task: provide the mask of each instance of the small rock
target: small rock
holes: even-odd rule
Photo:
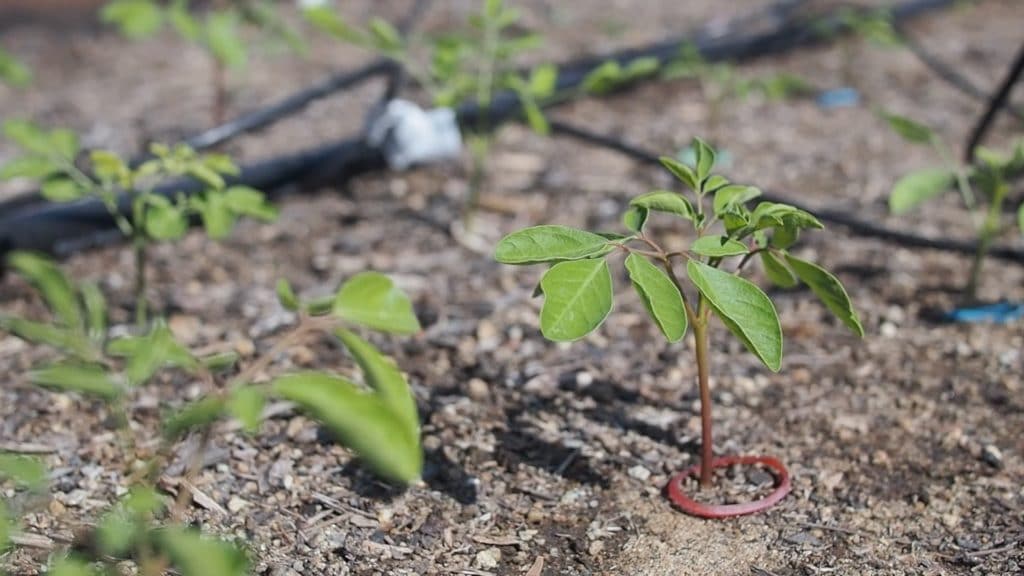
[[[246,338],[235,342],[235,350],[240,356],[248,358],[252,356],[255,352],[255,345],[253,341]]]
[[[62,516],[66,510],[66,506],[58,500],[54,499],[48,504],[49,511],[53,516],[58,517]]]
[[[898,332],[898,328],[893,323],[889,322],[883,322],[880,327],[880,332],[882,336],[888,338],[892,338],[896,336]]]
[[[485,381],[479,378],[472,378],[468,383],[468,395],[472,400],[481,401],[485,399],[489,396],[489,386]]]
[[[588,549],[588,553],[592,556],[596,556],[603,552],[605,545],[602,540],[595,540],[589,545]]]
[[[501,550],[495,547],[491,547],[478,552],[474,560],[474,566],[479,569],[494,569],[499,565],[501,558]]]
[[[803,531],[788,536],[784,538],[785,541],[796,545],[814,547],[818,547],[822,544],[819,539],[809,532]]]
[[[642,482],[646,481],[651,477],[651,473],[648,469],[641,465],[636,465],[628,469],[629,476]]]
[[[581,388],[585,388],[591,385],[594,381],[594,376],[589,372],[585,371],[581,371],[576,373],[576,384]]]
[[[299,366],[307,367],[313,365],[316,359],[315,353],[308,346],[299,346],[290,350],[290,354],[294,363]]]
[[[542,508],[538,506],[533,506],[527,514],[527,521],[531,523],[536,524],[543,522],[546,518],[546,514]]]
[[[237,496],[232,496],[229,501],[227,505],[227,509],[232,513],[236,513],[240,511],[247,506],[248,506],[248,502],[242,499]]]
[[[997,469],[1001,469],[1003,465],[1003,457],[999,448],[992,444],[988,444],[983,447],[981,454],[981,459],[987,464]]]

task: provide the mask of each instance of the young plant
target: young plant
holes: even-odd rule
[[[661,74],[666,79],[686,79],[698,81],[700,85],[709,108],[708,119],[709,131],[715,133],[720,122],[722,111],[726,102],[732,98],[743,100],[755,93],[771,101],[778,101],[806,95],[812,92],[813,88],[809,83],[797,76],[783,72],[752,77],[745,77],[737,72],[733,65],[726,63],[709,63],[693,44],[684,44],[675,58],[663,67]]]
[[[867,42],[871,45],[885,49],[896,47],[902,45],[902,40],[894,24],[891,11],[885,8],[871,9],[844,7],[839,10],[834,19],[820,22],[816,28],[819,35],[826,38],[832,38],[841,31],[848,30],[854,36]],[[849,42],[840,42],[841,58],[841,67],[840,74],[844,84],[851,86],[855,84],[855,73],[857,69],[857,43]]]
[[[214,7],[201,14],[191,9],[191,0],[174,0],[165,5],[156,0],[112,0],[102,7],[100,15],[103,21],[117,26],[124,36],[133,40],[147,38],[159,32],[167,22],[183,39],[201,47],[210,57],[214,98],[212,108],[212,121],[216,126],[224,122],[228,103],[227,70],[239,70],[245,67],[249,57],[247,45],[242,36],[244,26],[258,30],[267,40],[303,54],[307,49],[300,34],[287,25],[275,3],[267,0],[225,0],[212,2]]]
[[[40,291],[52,314],[50,321],[35,321],[0,314],[0,328],[32,344],[53,347],[58,359],[29,373],[28,379],[39,386],[94,398],[104,403],[118,427],[125,468],[131,486],[127,496],[98,520],[95,529],[76,542],[79,558],[63,561],[81,571],[75,574],[94,574],[87,566],[98,562],[111,569],[118,563],[131,559],[142,576],[161,576],[170,568],[186,576],[247,574],[247,555],[236,545],[205,538],[184,524],[192,486],[202,467],[204,453],[223,418],[235,418],[249,434],[259,432],[265,401],[273,396],[296,403],[299,410],[320,421],[382,477],[404,485],[418,480],[422,467],[417,408],[410,388],[395,364],[350,329],[357,326],[403,335],[420,330],[409,300],[386,276],[368,271],[349,279],[332,297],[311,302],[300,302],[286,281],[278,283],[281,304],[296,313],[299,321],[265,353],[237,371],[235,355],[198,356],[178,342],[166,326],[157,322],[145,336],[114,337],[107,324],[105,299],[94,285],[75,286],[50,260],[29,253],[15,253],[8,264]],[[155,455],[137,446],[154,445],[132,426],[131,399],[136,390],[169,368],[201,381],[207,395],[165,415]],[[342,343],[362,373],[362,383],[326,372],[305,372],[265,375],[277,357],[314,335],[333,335]],[[201,440],[172,501],[158,490],[158,482],[172,458],[176,444],[191,432]],[[22,462],[0,454],[0,476],[19,471],[19,477],[41,476]],[[0,548],[13,526],[6,506],[0,506]]]
[[[39,182],[42,195],[51,202],[72,202],[87,198],[98,199],[104,204],[122,234],[131,241],[134,257],[136,320],[139,327],[144,327],[148,320],[146,289],[147,249],[152,242],[178,240],[186,233],[191,216],[199,216],[210,238],[221,239],[228,235],[239,217],[250,217],[266,221],[276,219],[276,211],[260,191],[244,186],[227,184],[224,178],[238,175],[238,169],[230,157],[220,154],[198,154],[185,145],[169,146],[155,143],[151,148],[152,158],[135,167],[130,166],[115,153],[104,150],[90,151],[85,169],[77,161],[80,151],[77,135],[62,129],[46,131],[27,122],[11,121],[5,124],[5,133],[22,151],[23,155],[0,169],[0,179],[26,178]],[[188,178],[202,187],[201,194],[166,193],[167,186],[176,183],[184,184]],[[130,204],[130,217],[124,215],[120,201],[126,193]]]
[[[889,195],[889,207],[892,214],[901,215],[909,212],[928,200],[950,190],[957,190],[975,228],[977,247],[963,292],[964,301],[972,302],[976,300],[984,258],[996,239],[1012,230],[1024,235],[1024,202],[1017,208],[1015,224],[1004,219],[1004,207],[1010,191],[1008,175],[1024,171],[1024,139],[1020,139],[1009,154],[981,147],[976,150],[978,164],[971,166],[958,163],[949,148],[930,127],[905,117],[892,114],[882,114],[892,129],[907,142],[931,147],[939,158],[942,165],[916,170],[907,174],[895,183]]]
[[[15,88],[22,88],[27,86],[32,81],[32,75],[30,69],[8,52],[0,47],[0,81],[9,85]]]
[[[675,191],[657,190],[634,198],[623,217],[628,235],[597,233],[556,225],[533,226],[508,235],[496,246],[495,259],[501,263],[517,265],[553,263],[540,281],[538,290],[545,298],[540,314],[541,334],[553,341],[574,341],[598,328],[612,309],[613,286],[608,257],[625,253],[625,269],[650,316],[669,343],[681,340],[689,327],[693,332],[701,403],[702,449],[698,469],[702,488],[712,485],[713,469],[738,461],[713,457],[709,346],[712,318],[717,317],[770,371],[780,370],[782,357],[782,331],[775,307],[767,295],[754,284],[739,275],[753,258],[759,258],[770,281],[788,289],[802,282],[853,332],[861,337],[864,331],[842,284],[826,270],[789,252],[802,230],[823,227],[810,213],[782,203],[760,202],[751,210],[746,205],[760,195],[758,188],[730,183],[726,178],[711,172],[716,157],[711,147],[696,138],[697,162],[695,170],[671,158],[662,158],[663,165],[694,194],[693,201]],[[788,490],[785,470],[775,459],[738,459],[741,463],[759,462],[775,469],[779,485],[773,496],[757,504],[732,506],[703,506],[681,495],[680,482],[695,470],[675,476],[669,486],[674,501],[689,512],[711,518],[758,511],[778,501]],[[691,228],[694,236],[688,247],[665,247],[648,233],[645,226],[652,213],[665,213]],[[685,277],[679,273],[678,262],[685,262]]]
[[[554,95],[557,81],[557,70],[552,66],[540,66],[527,76],[515,69],[515,59],[524,52],[537,47],[541,40],[537,35],[512,33],[520,18],[519,12],[501,0],[485,0],[479,13],[471,16],[464,31],[427,41],[421,38],[403,38],[393,26],[381,19],[372,19],[365,31],[348,24],[328,7],[309,8],[305,14],[314,26],[345,42],[376,52],[399,63],[420,86],[428,92],[435,106],[454,107],[467,101],[475,102],[480,111],[479,124],[468,132],[467,141],[472,161],[464,225],[468,225],[476,209],[487,172],[487,165],[493,139],[488,112],[496,95],[504,91],[511,91],[517,95],[528,123],[536,133],[546,135],[550,129],[539,105]],[[429,55],[425,61],[419,57],[424,54]]]

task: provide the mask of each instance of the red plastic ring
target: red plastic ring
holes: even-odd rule
[[[750,465],[761,464],[768,468],[775,479],[775,488],[769,495],[761,499],[744,503],[725,505],[705,504],[692,500],[683,493],[682,482],[691,476],[699,474],[701,466],[697,464],[673,476],[667,486],[667,494],[672,503],[685,513],[706,519],[719,519],[751,514],[766,510],[781,501],[791,490],[789,473],[781,461],[773,457],[765,456],[727,456],[712,459],[712,469],[724,468],[735,465]]]

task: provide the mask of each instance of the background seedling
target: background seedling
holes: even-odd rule
[[[243,27],[258,30],[264,39],[297,52],[305,53],[306,47],[299,33],[287,24],[280,11],[279,3],[265,0],[224,0],[211,2],[212,7],[203,12],[193,10],[191,0],[173,0],[165,5],[155,0],[112,0],[103,7],[99,15],[103,21],[117,26],[125,37],[136,40],[152,36],[168,24],[184,39],[201,47],[209,55],[211,63],[211,83],[214,93],[214,101],[211,108],[213,124],[218,125],[224,122],[228,101],[226,70],[240,70],[246,66],[249,56],[249,50],[243,36]]]
[[[32,77],[30,69],[11,54],[0,47],[0,81],[16,88],[22,88],[31,83]]]
[[[968,303],[976,300],[984,259],[996,239],[1013,229],[1024,235],[1024,202],[1018,207],[1016,223],[1009,223],[1004,215],[1004,206],[1010,191],[1008,175],[1024,171],[1024,139],[1019,139],[1008,154],[980,147],[975,151],[979,162],[973,166],[964,165],[956,161],[949,148],[930,127],[905,117],[892,114],[881,114],[893,130],[909,143],[931,147],[942,162],[940,166],[916,170],[907,174],[894,184],[889,197],[890,212],[897,215],[908,213],[923,203],[949,190],[957,190],[975,228],[977,248],[963,291],[963,297]]]
[[[487,113],[496,94],[510,90],[519,97],[525,117],[532,129],[539,134],[548,134],[549,127],[539,104],[553,96],[556,87],[557,71],[553,66],[541,66],[527,76],[515,70],[514,63],[521,54],[539,46],[541,38],[537,35],[514,32],[520,17],[519,10],[508,6],[501,0],[488,0],[482,3],[481,11],[471,16],[463,30],[432,39],[417,37],[403,38],[392,25],[381,19],[372,19],[365,31],[346,23],[337,13],[326,7],[309,8],[306,17],[318,28],[345,42],[376,52],[398,62],[420,86],[427,91],[434,106],[453,107],[469,100],[480,108],[479,125],[469,131],[466,138],[471,157],[468,198],[464,215],[464,224],[467,229],[478,204],[480,193],[486,177],[493,138]]]
[[[115,418],[130,488],[128,494],[99,519],[95,528],[75,542],[78,557],[58,560],[49,574],[70,570],[75,574],[92,574],[95,562],[112,571],[118,563],[131,559],[142,576],[159,576],[171,569],[186,576],[248,574],[246,555],[237,545],[204,537],[184,524],[195,477],[201,472],[204,453],[216,432],[219,419],[235,418],[248,433],[258,433],[267,397],[285,398],[327,426],[339,440],[354,450],[379,476],[404,485],[419,479],[422,463],[416,402],[406,381],[394,363],[351,329],[358,327],[405,335],[420,329],[408,298],[385,275],[369,272],[354,276],[326,301],[302,302],[284,280],[277,285],[280,303],[297,314],[298,321],[264,354],[236,372],[236,358],[220,355],[200,357],[175,340],[169,329],[159,322],[144,336],[114,337],[107,323],[105,298],[94,285],[75,285],[50,260],[28,253],[14,253],[8,265],[38,289],[52,313],[48,322],[0,315],[0,328],[30,343],[52,348],[57,359],[30,372],[27,379],[39,386],[98,399]],[[155,445],[131,425],[134,392],[166,370],[175,370],[200,381],[207,394],[164,416],[157,450],[138,447]],[[321,371],[264,376],[278,356],[312,335],[333,335],[340,341],[362,373],[362,383]],[[192,432],[200,437],[200,447],[194,452],[173,501],[157,490],[158,481],[173,458],[173,446]],[[0,453],[0,475],[38,488],[45,484],[45,474],[36,462]],[[6,545],[14,525],[8,504],[0,502],[0,549]]]
[[[102,201],[123,235],[131,241],[134,254],[135,278],[136,321],[140,328],[147,324],[146,273],[147,248],[153,242],[179,240],[188,229],[190,216],[200,217],[208,235],[215,239],[227,237],[239,217],[245,216],[267,221],[276,218],[276,211],[259,191],[246,186],[228,185],[224,178],[238,175],[238,168],[228,156],[220,154],[198,154],[186,145],[168,146],[157,143],[151,147],[152,158],[133,168],[112,151],[96,150],[90,152],[83,168],[78,163],[80,149],[77,134],[61,129],[47,131],[24,121],[10,121],[5,124],[5,134],[24,154],[0,169],[0,179],[27,178],[38,182],[43,196],[52,202],[74,202],[88,197]],[[159,186],[175,182],[182,183],[189,178],[202,186],[203,192],[190,196],[179,194],[158,194],[154,192]],[[131,217],[123,215],[119,198],[128,194]]]
[[[762,194],[757,188],[730,183],[726,178],[711,172],[716,157],[710,146],[696,139],[697,163],[695,170],[671,158],[662,158],[663,165],[695,195],[695,202],[670,190],[656,190],[634,198],[622,219],[630,234],[602,234],[552,224],[527,228],[506,236],[497,246],[495,257],[501,263],[517,265],[553,263],[543,276],[537,289],[545,298],[539,319],[543,336],[554,341],[576,341],[599,327],[612,309],[613,285],[608,258],[625,253],[625,266],[633,286],[656,325],[670,343],[681,340],[689,327],[693,331],[701,403],[702,443],[700,478],[701,487],[711,486],[714,465],[709,374],[709,342],[712,317],[717,317],[768,369],[779,371],[782,358],[782,332],[774,304],[759,287],[739,276],[745,267],[756,256],[771,282],[787,288],[803,282],[841,322],[860,337],[864,331],[843,286],[836,277],[818,265],[795,256],[789,250],[803,230],[823,227],[811,213],[783,204],[762,201],[751,210],[746,205]],[[655,213],[668,214],[692,227],[694,237],[688,248],[666,248],[646,232],[647,220]],[[685,260],[686,284],[675,263]],[[735,267],[724,266],[735,260]]]

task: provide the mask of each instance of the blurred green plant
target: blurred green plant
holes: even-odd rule
[[[235,544],[207,538],[184,525],[191,485],[202,468],[203,456],[221,420],[233,418],[250,434],[260,430],[266,399],[276,397],[294,402],[299,410],[322,422],[344,444],[349,447],[379,476],[403,485],[418,481],[422,468],[418,414],[412,390],[395,364],[351,329],[359,327],[395,334],[410,334],[421,330],[408,298],[386,275],[366,271],[347,280],[332,297],[303,302],[284,279],[276,287],[281,304],[296,314],[298,321],[266,352],[238,370],[236,354],[197,355],[177,341],[165,324],[157,321],[145,336],[120,336],[108,324],[104,297],[94,284],[74,284],[52,261],[32,253],[14,252],[7,265],[37,289],[50,310],[50,319],[41,321],[0,314],[0,329],[33,344],[51,348],[57,358],[27,374],[30,382],[41,387],[95,399],[104,404],[116,423],[131,488],[123,500],[102,516],[77,557],[61,559],[51,567],[50,574],[108,574],[119,561],[132,560],[142,576],[159,576],[171,569],[185,576],[228,576],[248,573],[246,554]],[[182,372],[201,381],[207,395],[165,413],[154,455],[150,438],[139,441],[131,410],[133,393],[167,369]],[[308,336],[336,336],[362,373],[361,381],[325,372],[302,372],[267,375],[273,363]],[[173,500],[156,491],[157,481],[170,463],[176,444],[193,432],[201,439]],[[8,476],[25,485],[40,486],[46,474],[34,460],[0,454],[0,480]],[[15,525],[6,504],[0,504],[0,548],[5,546]],[[97,562],[107,568],[94,572]]]
[[[531,227],[507,235],[496,247],[495,260],[511,265],[553,264],[541,278],[537,291],[545,297],[540,314],[541,333],[552,341],[574,341],[599,328],[613,307],[613,283],[607,256],[625,253],[625,267],[632,284],[653,321],[669,342],[678,342],[691,327],[695,341],[703,430],[701,484],[708,487],[712,479],[712,446],[709,371],[709,333],[711,316],[716,316],[770,371],[780,370],[782,357],[782,330],[775,308],[768,296],[754,284],[739,276],[750,259],[759,258],[770,282],[786,289],[803,282],[841,322],[860,337],[865,332],[839,279],[821,267],[789,252],[803,230],[824,227],[812,214],[789,205],[763,201],[751,210],[746,205],[762,194],[756,187],[730,183],[725,177],[712,173],[716,153],[699,138],[694,141],[698,161],[694,169],[669,157],[661,158],[663,165],[695,195],[695,202],[671,190],[657,190],[635,197],[622,217],[629,234],[600,233],[553,225]],[[687,248],[666,249],[646,232],[646,224],[653,213],[667,214],[687,224],[695,235]],[[674,260],[685,260],[690,287],[686,286],[676,271]],[[730,260],[739,260],[733,270],[725,270],[722,266]]]
[[[32,74],[30,69],[24,64],[4,49],[0,48],[0,81],[16,88],[23,88],[30,84],[32,80]]]
[[[516,32],[521,13],[501,0],[484,0],[479,13],[471,15],[463,30],[429,39],[416,36],[405,38],[390,23],[378,18],[373,18],[365,29],[349,24],[334,10],[325,6],[307,8],[305,16],[315,27],[344,42],[379,54],[395,61],[429,94],[435,106],[453,107],[467,101],[473,101],[480,109],[479,124],[466,135],[472,161],[465,218],[467,226],[479,203],[479,196],[487,173],[489,156],[493,140],[488,112],[496,94],[509,90],[517,95],[527,122],[536,133],[546,136],[549,126],[540,105],[554,96],[557,85],[557,68],[549,65],[538,67],[528,74],[521,73],[515,68],[516,59],[525,52],[538,48],[542,41],[540,35]]]
[[[977,247],[963,292],[966,301],[972,302],[976,300],[984,259],[996,239],[1014,229],[1024,236],[1024,202],[1018,207],[1016,223],[1005,221],[1004,206],[1010,193],[1009,176],[1024,172],[1024,138],[1019,139],[1008,153],[980,146],[975,152],[978,162],[974,165],[965,165],[957,162],[948,145],[928,126],[904,116],[882,113],[892,130],[908,143],[930,147],[940,159],[941,165],[916,170],[905,175],[894,184],[889,197],[890,212],[897,215],[906,214],[927,201],[951,190],[959,192],[963,205],[969,214],[976,234]]]
[[[282,47],[304,55],[309,50],[300,33],[288,24],[281,11],[280,3],[269,0],[227,0],[212,3],[211,8],[201,11],[193,6],[199,2],[180,0],[163,3],[156,0],[111,0],[101,8],[100,16],[102,21],[117,27],[126,38],[137,40],[151,37],[168,25],[182,38],[201,47],[210,56],[214,94],[212,118],[214,124],[222,124],[225,118],[228,96],[226,81],[226,70],[241,70],[248,63],[250,50],[244,35],[245,28],[257,30],[265,41],[276,47]]]
[[[155,144],[151,147],[152,158],[133,168],[115,153],[107,150],[93,150],[80,162],[81,151],[77,135],[69,130],[57,129],[48,131],[25,121],[8,121],[3,128],[7,138],[20,148],[23,155],[0,168],[0,180],[24,178],[39,182],[42,196],[53,202],[72,202],[91,197],[102,201],[122,234],[131,241],[134,254],[136,313],[137,324],[143,328],[148,320],[146,289],[147,249],[154,242],[179,240],[188,229],[190,216],[200,217],[209,238],[218,239],[227,237],[239,217],[249,217],[267,221],[276,219],[276,209],[266,201],[263,193],[247,186],[227,184],[225,178],[240,173],[231,158],[222,154],[198,154],[187,146]],[[156,193],[157,188],[178,183],[183,185],[190,179],[202,187],[201,193],[190,195],[179,193]],[[127,217],[121,203],[126,193],[130,207]]]

